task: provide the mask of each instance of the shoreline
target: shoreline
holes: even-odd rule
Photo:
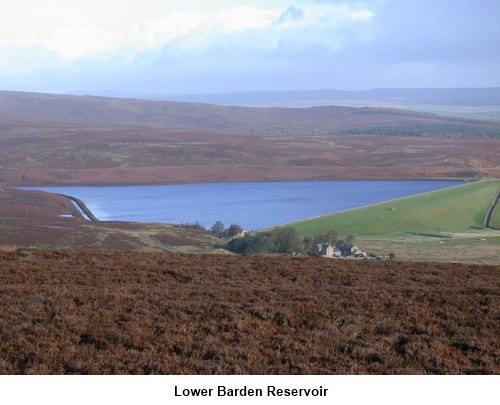
[[[240,181],[236,180],[232,181],[191,181],[174,182],[134,183],[93,183],[77,184],[55,183],[48,183],[31,185],[27,184],[3,184],[2,187],[23,189],[27,188],[48,187],[120,187],[147,186],[163,186],[186,185],[216,184],[253,183],[281,183],[304,182],[350,181],[437,181],[452,181],[470,183],[487,180],[495,180],[496,178],[490,177],[476,178],[454,177],[434,177],[430,178],[412,177],[389,177],[385,178],[375,177],[370,177],[348,178],[344,177],[342,178],[317,178],[293,180],[256,180]]]
[[[300,184],[308,183],[316,183],[321,188],[321,183],[330,184],[337,184],[343,187],[341,184],[346,183],[356,187],[357,182],[385,183],[385,187],[392,187],[391,182],[397,184],[403,182],[411,183],[416,182],[426,183],[444,181],[452,184],[447,184],[445,188],[452,188],[474,183],[462,180],[443,180],[431,179],[419,180],[415,179],[407,180],[388,180],[384,179],[370,180],[356,180],[344,179],[342,180],[315,180],[291,182],[292,181],[280,182],[232,182],[176,184],[175,185],[195,186],[198,185],[227,185],[236,184],[245,185],[254,184],[254,187],[273,187],[273,183],[279,186],[280,184],[289,185],[297,184],[297,187],[301,187]],[[70,199],[76,205],[80,212],[86,219],[94,221],[100,221],[86,205],[83,201],[78,198],[72,196],[71,194],[76,193],[79,186],[73,186],[76,188],[72,191],[66,188],[71,186],[61,187],[54,186],[55,190],[50,190],[51,186],[43,187],[30,186],[32,187],[22,187],[19,189],[43,189],[47,192],[60,195]],[[426,191],[417,194],[389,199],[371,204],[360,206],[308,217],[307,216],[291,221],[263,227],[257,227],[253,229],[256,231],[261,231],[277,227],[297,224],[306,221],[357,209],[365,208],[368,206],[376,205],[424,194],[432,193],[441,189]],[[146,188],[151,188],[167,186],[174,186],[172,185],[140,185]],[[117,187],[135,187],[133,186],[114,186]],[[83,189],[88,186],[81,186]],[[111,186],[100,186],[103,187],[113,187]]]
[[[92,213],[92,212],[81,199],[71,196],[63,194],[54,193],[55,195],[59,195],[63,197],[68,198],[76,207],[80,212],[84,218],[90,221],[97,222],[101,221]]]

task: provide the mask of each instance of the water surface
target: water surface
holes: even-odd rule
[[[208,228],[219,219],[227,226],[235,223],[252,230],[286,223],[430,191],[441,189],[459,184],[457,181],[390,181],[335,180],[329,181],[273,182],[216,183],[172,185],[73,187],[32,187],[28,189],[37,189],[74,196],[83,200],[99,220],[117,220],[143,222],[189,223],[198,222]]]

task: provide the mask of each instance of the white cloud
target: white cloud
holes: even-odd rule
[[[374,17],[374,13],[370,10],[365,8],[355,8],[348,5],[311,5],[303,9],[304,14],[303,18],[295,22],[303,26],[319,25],[323,26],[327,25],[336,28],[357,22],[368,22]]]
[[[281,9],[265,9],[253,7],[238,7],[234,9],[223,11],[216,14],[214,21],[216,25],[220,25],[226,33],[230,33],[242,31],[250,29],[268,29],[272,27],[274,21],[282,14],[283,10]]]
[[[12,48],[25,49],[40,45],[40,41],[32,34],[24,34],[24,35],[17,37],[4,38],[0,38],[0,48]]]
[[[133,38],[132,41],[137,49],[146,44],[149,47],[159,47],[176,38],[185,37],[192,34],[203,34],[208,35],[213,33],[232,34],[251,29],[261,30],[271,28],[275,20],[281,14],[282,10],[278,9],[266,9],[254,7],[243,6],[231,9],[223,10],[216,12],[200,13],[190,12],[175,12],[163,17],[152,18],[140,24],[136,24],[132,27],[131,32]]]
[[[123,38],[118,34],[109,33],[92,26],[83,26],[85,27],[74,29],[67,29],[59,30],[54,32],[44,40],[44,47],[50,51],[54,52],[61,60],[70,62],[82,58],[98,56],[108,52],[112,52],[123,46]]]
[[[448,76],[468,85],[498,85],[498,51],[499,25],[495,17],[499,14],[500,2],[493,0],[472,3],[464,1],[455,2],[374,0],[151,0],[1,0],[0,25],[0,88],[94,88],[129,88],[135,85],[140,92],[144,88],[198,92],[262,88],[299,88],[382,86],[395,82],[397,74],[406,79],[406,86],[416,86],[414,71],[400,63],[426,62],[439,63],[437,70],[447,74],[429,73],[438,87],[450,82]]]
[[[212,46],[217,44],[209,41],[251,30],[270,31],[269,38],[273,37],[271,30],[283,30],[298,29],[302,27],[327,25],[333,29],[355,22],[367,22],[374,16],[370,10],[348,6],[309,5],[301,8],[240,5],[221,9],[202,9],[203,11],[173,9],[175,2],[164,2],[152,0],[145,0],[144,8],[135,3],[133,8],[115,0],[102,2],[91,0],[84,2],[72,2],[70,6],[67,1],[46,0],[41,8],[42,2],[30,2],[26,0],[19,0],[19,4],[10,11],[13,15],[0,16],[0,62],[6,58],[5,52],[8,47],[10,52],[37,47],[53,53],[64,62],[72,62],[85,58],[111,58],[125,49],[133,53],[159,49],[174,40],[197,36],[203,40],[185,40],[183,44],[194,44],[198,46]],[[153,9],[146,11],[149,2]],[[152,17],[155,6],[158,14]],[[13,23],[17,17],[19,22]]]

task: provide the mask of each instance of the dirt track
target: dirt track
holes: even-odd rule
[[[499,190],[496,197],[487,213],[485,220],[484,226],[490,228],[491,228],[491,218],[495,210],[498,206],[500,202],[500,190]]]

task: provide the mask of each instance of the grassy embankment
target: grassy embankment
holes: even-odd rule
[[[367,251],[379,254],[386,254],[392,251],[396,254],[397,258],[415,260],[433,260],[496,263],[500,263],[500,231],[483,229],[485,216],[500,186],[500,180],[488,180],[374,205],[290,224],[302,235],[311,235],[334,228],[340,236],[354,235]],[[500,209],[496,209],[492,221],[493,226],[500,224]]]
[[[490,224],[492,228],[500,229],[500,204],[496,206],[496,207],[491,218]]]

